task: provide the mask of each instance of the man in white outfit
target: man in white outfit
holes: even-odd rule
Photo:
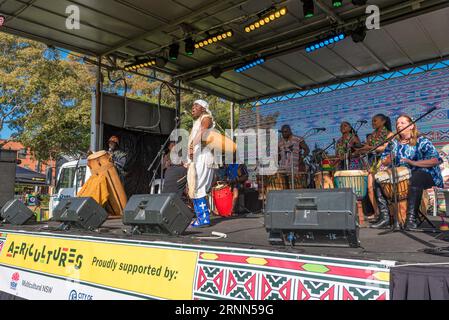
[[[192,116],[194,120],[193,127],[190,134],[188,143],[189,147],[188,182],[189,195],[193,202],[197,219],[193,222],[192,227],[201,227],[210,225],[210,213],[207,201],[206,196],[212,185],[214,174],[213,163],[214,165],[214,158],[211,150],[202,146],[202,136],[207,130],[213,128],[214,124],[212,115],[207,102],[203,100],[197,100],[193,103],[192,110]]]

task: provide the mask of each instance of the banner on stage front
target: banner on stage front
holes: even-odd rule
[[[78,239],[74,240],[33,235],[13,234],[8,234],[0,254],[0,261],[1,265],[31,270],[88,284],[98,285],[143,295],[150,297],[166,299],[192,299],[193,286],[197,256],[197,252],[171,249],[154,248],[132,244],[107,242]]]

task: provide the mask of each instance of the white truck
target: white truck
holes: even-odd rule
[[[58,205],[61,199],[69,197],[75,197],[78,192],[91,175],[90,169],[87,165],[87,159],[80,159],[78,160],[70,161],[63,164],[57,173],[56,178],[55,193],[50,197],[49,208],[49,217],[52,217],[54,208]]]

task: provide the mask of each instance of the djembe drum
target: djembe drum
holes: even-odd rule
[[[320,172],[315,172],[314,177],[315,188],[320,189],[332,189],[334,188],[334,184],[333,177],[334,173],[331,171],[324,171]]]
[[[212,197],[217,211],[220,216],[227,217],[231,216],[233,207],[232,205],[233,201],[233,195],[231,187],[226,183],[222,182],[218,182],[216,186],[213,187],[212,192]]]
[[[351,188],[357,196],[357,202],[359,222],[361,225],[364,224],[364,217],[363,208],[361,203],[362,199],[366,197],[368,190],[368,171],[362,170],[344,170],[335,172],[334,179],[336,189],[337,188]]]
[[[385,196],[389,202],[391,207],[394,202],[394,195],[396,191],[398,205],[398,215],[397,213],[398,220],[401,225],[405,224],[407,205],[408,192],[410,183],[411,173],[410,169],[406,167],[395,167],[396,173],[396,188],[394,188],[392,169],[383,170],[376,173],[375,178],[376,182],[379,183]]]
[[[267,192],[271,190],[285,190],[289,189],[289,183],[287,179],[287,175],[283,172],[278,172],[271,175],[257,175],[257,182],[259,189],[260,198],[265,199]]]
[[[286,175],[286,177],[288,184],[288,188],[285,189],[306,189],[308,185],[307,177],[307,173],[303,172],[300,173],[297,173],[293,175],[293,188],[292,188],[291,183],[291,173],[290,175]]]
[[[113,216],[121,216],[126,205],[127,199],[125,191],[117,171],[112,162],[111,155],[103,150],[91,154],[87,159],[87,163],[91,171],[91,177],[76,195],[79,197],[93,197],[98,202],[99,194],[101,185],[100,180],[105,179],[107,187],[108,199],[105,204],[100,204],[105,206],[106,211]]]

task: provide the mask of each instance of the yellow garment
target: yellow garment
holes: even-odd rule
[[[81,197],[91,197],[98,203],[104,208],[108,201],[110,194],[108,190],[108,185],[107,180],[105,175],[92,175],[83,186],[76,196]]]

